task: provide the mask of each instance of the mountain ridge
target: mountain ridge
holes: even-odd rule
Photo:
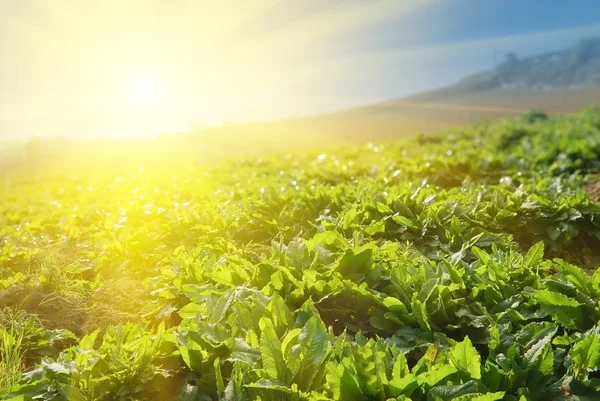
[[[505,89],[527,90],[540,92],[562,90],[575,90],[593,87],[600,87],[600,38],[588,38],[582,39],[572,46],[566,49],[530,56],[520,59],[513,53],[506,54],[504,61],[489,70],[472,74],[448,86],[407,96],[399,99],[426,100],[461,95],[471,92]]]

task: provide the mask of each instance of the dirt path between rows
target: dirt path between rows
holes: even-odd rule
[[[27,285],[16,285],[0,292],[0,308],[7,307],[37,315],[43,326],[48,329],[66,329],[79,336],[99,328],[103,329],[110,325],[129,322],[138,323],[143,320],[142,316],[150,311],[151,297],[148,290],[139,281],[126,278],[106,279],[97,289],[86,294],[50,293],[38,287]]]

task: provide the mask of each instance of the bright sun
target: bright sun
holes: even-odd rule
[[[154,76],[146,74],[140,74],[131,78],[127,85],[127,96],[130,107],[141,110],[151,110],[157,108],[161,100],[161,88],[160,81]]]

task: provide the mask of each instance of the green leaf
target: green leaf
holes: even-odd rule
[[[183,319],[194,319],[205,314],[206,312],[206,307],[193,302],[191,302],[181,308],[178,312],[179,316]]]
[[[425,304],[415,297],[412,301],[412,309],[414,317],[416,321],[422,330],[427,331],[431,330],[430,320]]]
[[[90,400],[82,391],[75,387],[70,385],[63,384],[59,384],[61,393],[67,401],[85,401]]]
[[[493,363],[488,360],[485,364],[484,370],[482,373],[482,377],[481,382],[487,387],[489,391],[497,391],[502,388],[506,388],[506,380],[507,374],[497,365]]]
[[[548,290],[540,290],[535,293],[534,299],[540,304],[544,305],[561,306],[574,307],[581,306],[579,302],[564,295],[560,293]]]
[[[524,355],[528,370],[535,368],[543,374],[546,375],[552,375],[554,368],[554,356],[551,345],[552,337],[554,333],[552,333],[544,337],[528,349],[527,350]]]
[[[191,342],[190,347],[183,347],[185,346],[180,347],[181,356],[184,361],[192,371],[197,372],[201,372],[202,368],[203,354],[201,349],[199,349],[199,346]],[[192,345],[196,345],[193,348]]]
[[[330,363],[326,365],[327,370],[326,379],[329,386],[332,390],[334,399],[342,401],[348,400],[359,401],[365,401],[369,399],[362,391],[355,365],[348,357],[342,359],[341,364]]]
[[[459,399],[466,394],[473,393],[477,393],[478,389],[477,383],[473,381],[469,381],[463,384],[442,386],[437,386],[431,389],[427,394],[428,400],[437,401],[447,401]]]
[[[452,401],[492,401],[503,400],[505,395],[504,390],[499,392],[489,393],[484,394],[478,393],[468,394],[454,398]]]
[[[235,338],[231,347],[231,357],[228,359],[231,361],[240,361],[245,363],[252,368],[256,368],[261,358],[260,350],[253,348],[242,339],[240,338]]]
[[[287,394],[292,394],[293,392],[291,388],[287,386],[276,380],[261,379],[256,382],[244,385],[244,387],[249,388],[253,388],[265,390],[270,390]]]
[[[356,224],[357,210],[354,206],[344,215],[342,222],[342,229],[346,230]]]
[[[335,270],[339,272],[344,276],[348,276],[355,273],[366,274],[370,271],[372,264],[372,255],[373,251],[372,248],[366,247],[368,248],[360,248],[348,249],[343,256],[338,262]]]
[[[472,246],[471,250],[476,257],[483,263],[486,264],[488,263],[492,260],[489,254],[484,250],[483,250],[476,246]]]
[[[529,350],[534,345],[544,338],[548,336],[553,337],[556,333],[558,329],[558,325],[556,323],[548,322],[533,322],[526,325],[517,333],[516,338],[519,344],[521,344],[525,350]]]
[[[419,384],[423,385],[424,384],[430,387],[435,385],[449,376],[457,372],[457,368],[451,365],[447,364],[441,365],[436,363],[432,368],[417,376],[417,380]]]
[[[576,307],[560,306],[546,305],[542,305],[541,310],[551,315],[555,321],[559,323],[566,328],[573,329],[582,329],[583,315],[580,307]]]
[[[280,337],[293,325],[294,321],[294,317],[289,308],[285,303],[282,297],[275,293],[271,298],[266,310],[271,313],[268,315],[271,319],[275,328],[278,337]]]
[[[319,316],[313,316],[307,322],[303,328],[298,338],[301,348],[302,356],[302,360],[298,374],[297,382],[301,391],[309,391],[312,385],[317,385],[320,383],[313,383],[315,377],[319,371],[319,367],[324,361],[327,355],[327,349],[329,341],[328,334],[325,326]]]
[[[97,329],[92,332],[86,335],[80,340],[78,348],[82,349],[83,350],[87,350],[94,349],[94,346],[97,338],[100,332],[100,329]]]
[[[397,397],[401,394],[410,396],[413,391],[419,386],[419,382],[418,382],[416,377],[411,374],[407,374],[406,376],[400,377],[394,377],[390,380],[389,384],[390,388],[390,392],[392,396]]]
[[[365,232],[370,235],[372,236],[379,233],[384,233],[385,231],[385,221],[375,221],[370,224],[365,228]]]
[[[385,215],[389,215],[393,214],[393,212],[391,208],[385,204],[380,202],[377,202],[376,207],[378,211],[379,212]]]
[[[600,369],[600,339],[597,333],[590,333],[574,345],[570,353],[571,358],[575,366],[578,373],[589,371],[596,371]]]
[[[261,327],[260,346],[263,368],[271,379],[282,380],[285,378],[285,371],[286,367],[281,348],[281,343],[277,336],[273,323],[269,318],[261,318],[260,323]]]
[[[553,261],[557,266],[558,270],[571,282],[578,288],[585,293],[591,296],[598,296],[597,291],[593,290],[592,282],[589,277],[584,270],[578,267],[568,263],[561,259],[553,259]]]
[[[450,359],[455,367],[460,371],[468,373],[470,377],[477,380],[481,378],[481,358],[468,336],[466,336],[463,341],[455,345],[450,354]]]
[[[405,305],[398,299],[396,298],[391,297],[387,297],[383,299],[383,304],[387,307],[390,312],[393,312],[401,315],[408,314],[409,314],[409,312]]]
[[[247,401],[248,399],[246,392],[244,388],[244,381],[243,374],[240,363],[234,363],[231,378],[224,391],[224,397],[223,397],[225,401]]]
[[[410,374],[410,371],[407,360],[404,354],[399,352],[396,356],[393,367],[392,373],[392,377],[396,378],[396,377],[400,378],[406,376]]]
[[[224,391],[224,384],[221,369],[221,363],[220,358],[216,357],[214,361],[213,366],[215,371],[217,390],[217,394],[222,395]]]
[[[524,258],[524,265],[528,267],[535,267],[543,260],[544,252],[544,245],[543,241],[539,241],[534,245],[530,248],[528,252]]]
[[[285,336],[282,342],[282,351],[285,357],[287,358],[287,356],[290,352],[291,348],[298,343],[298,338],[302,330],[301,328],[296,328],[289,331],[288,332]]]
[[[405,226],[413,230],[417,230],[418,228],[410,219],[404,216],[398,215],[396,215],[392,217],[393,221],[402,226]]]
[[[209,323],[217,323],[221,321],[225,316],[229,307],[233,301],[235,296],[235,291],[236,290],[232,289],[218,299],[216,304],[212,310],[210,310]]]

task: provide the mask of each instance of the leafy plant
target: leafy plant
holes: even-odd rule
[[[202,167],[180,160],[149,160],[145,167],[132,169],[123,161],[99,173],[81,172],[6,180],[0,207],[0,296],[2,332],[0,398],[30,400],[311,400],[500,400],[517,401],[599,399],[600,341],[600,207],[594,194],[600,169],[600,111],[589,109],[575,115],[549,117],[540,112],[388,144],[365,144],[328,153],[273,156]],[[73,323],[81,338],[63,329]]]

